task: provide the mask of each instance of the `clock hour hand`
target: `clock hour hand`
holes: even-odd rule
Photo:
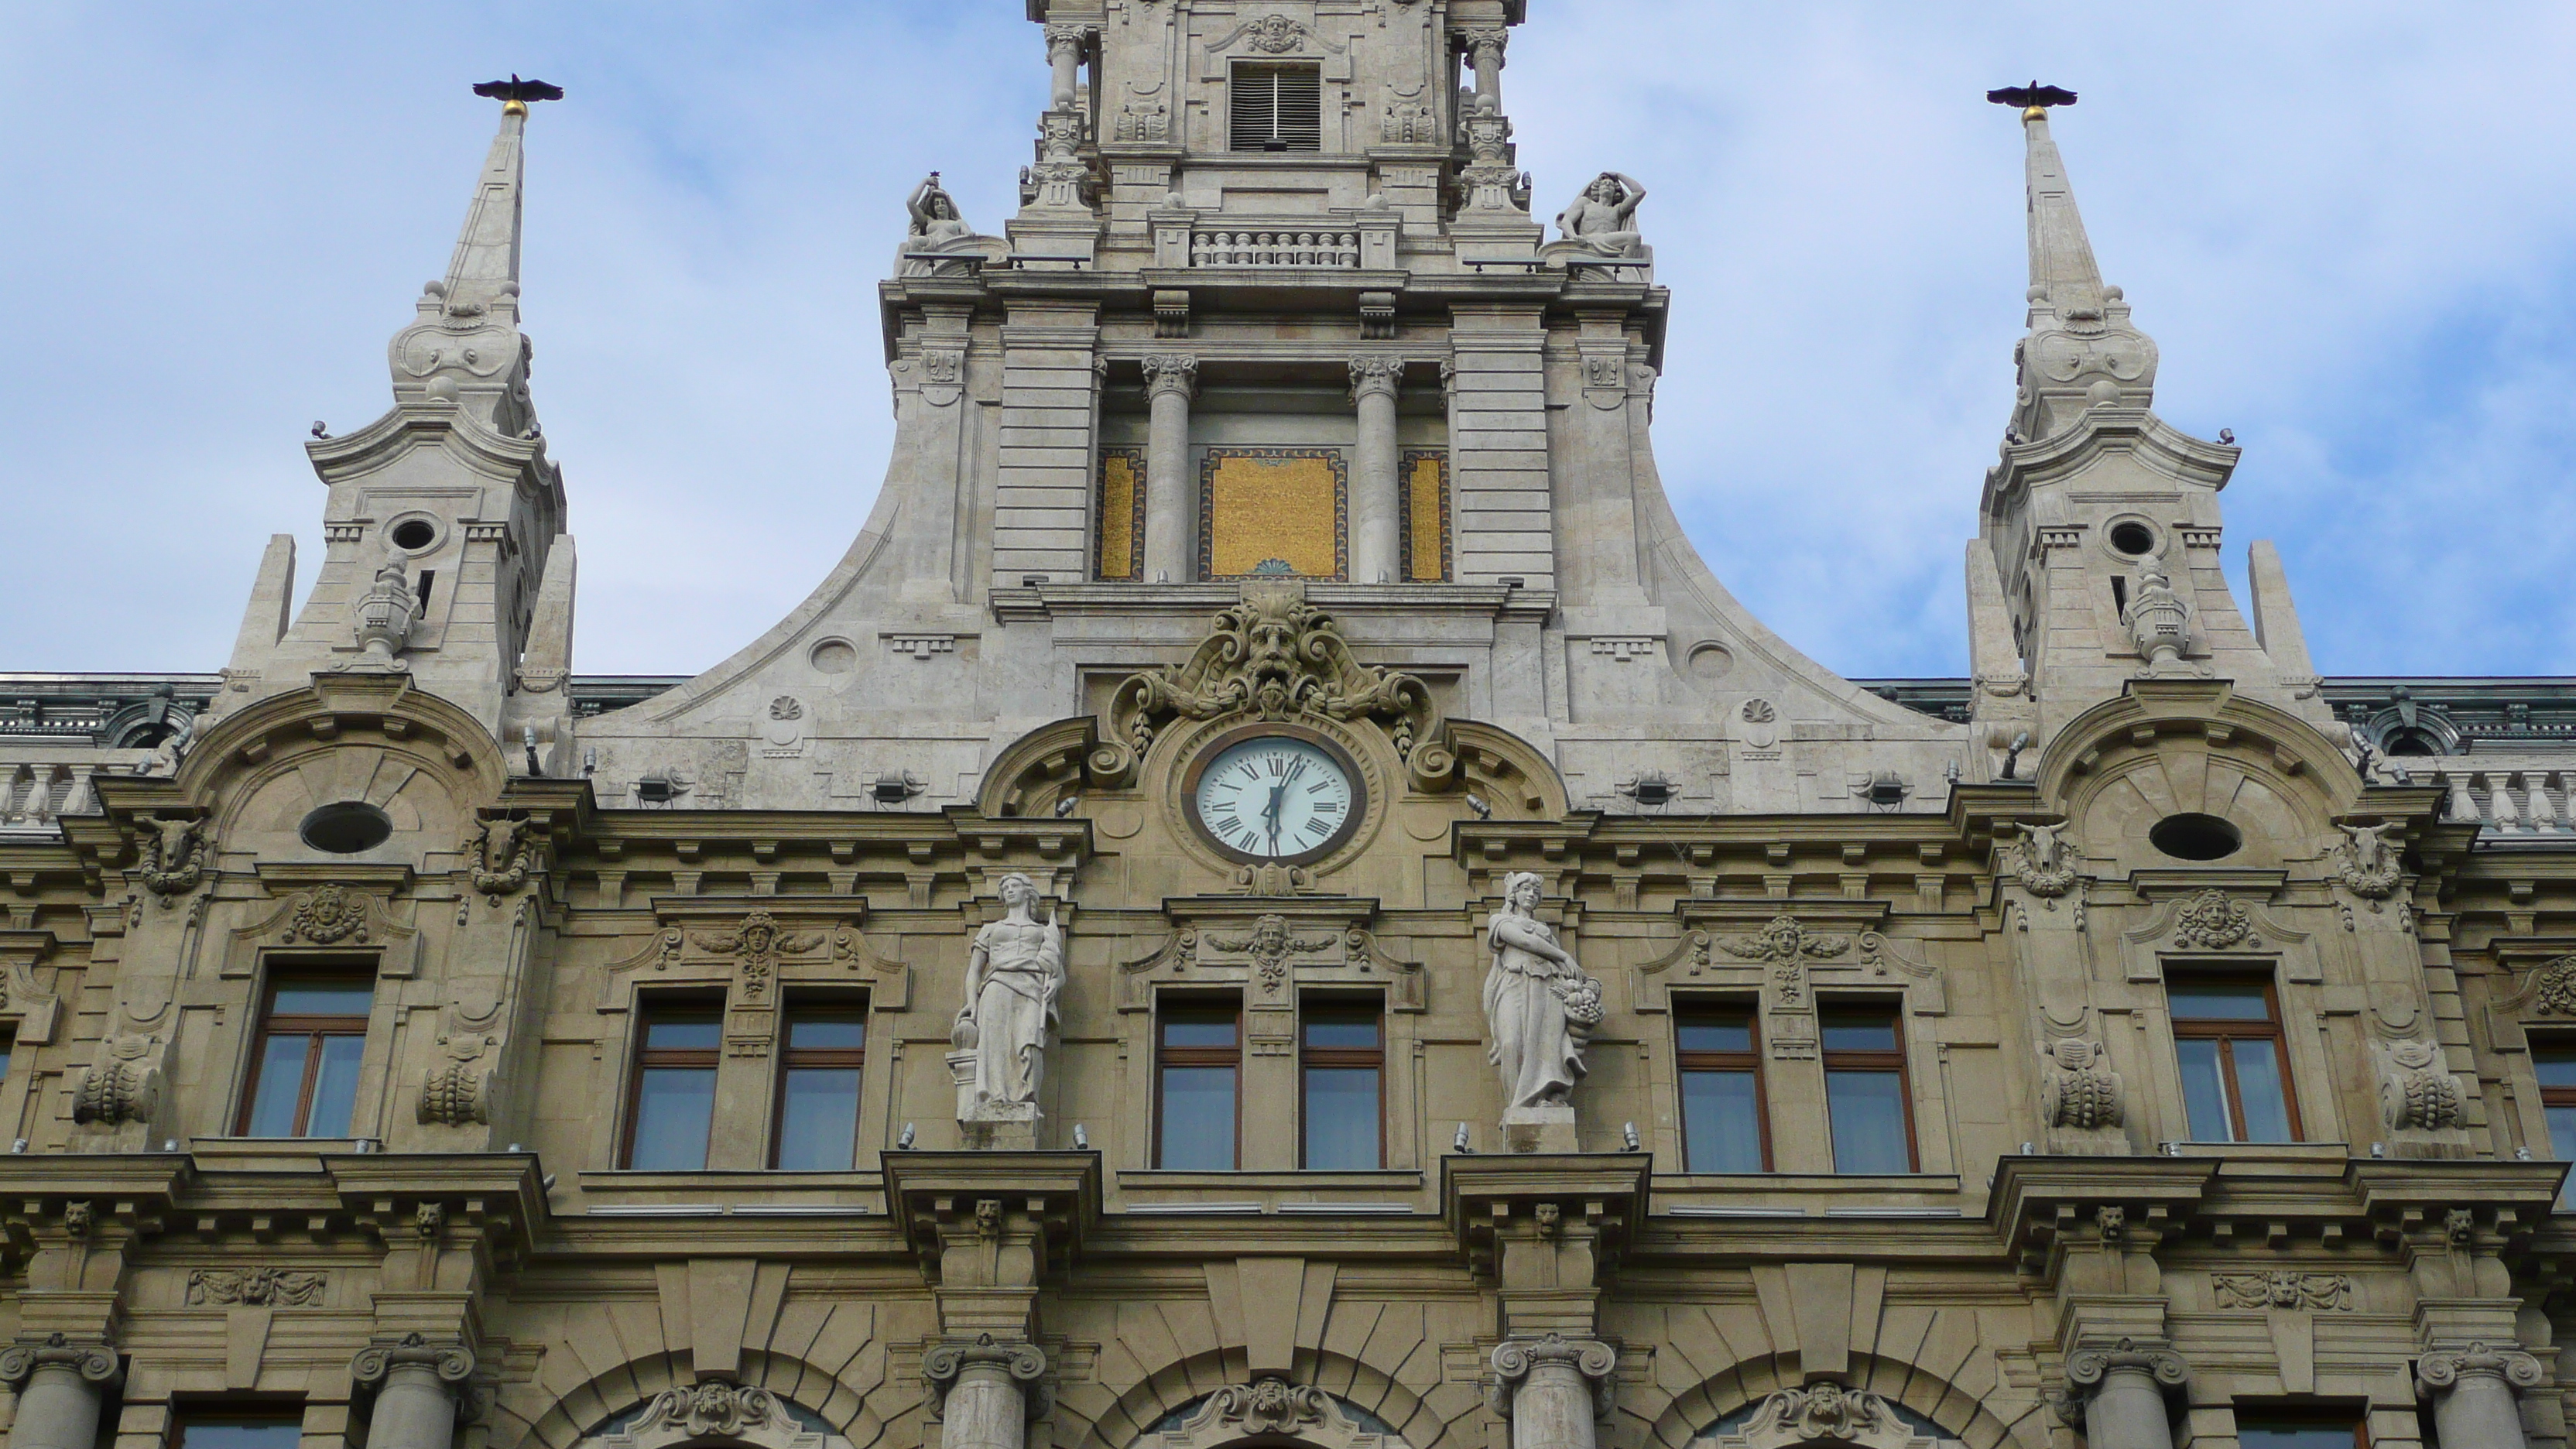
[[[1284,783],[1271,789],[1268,802],[1261,814],[1262,818],[1268,821],[1270,843],[1275,851],[1280,827],[1280,816],[1286,787]]]

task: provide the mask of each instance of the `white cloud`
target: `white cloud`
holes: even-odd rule
[[[1675,307],[1656,437],[1661,470],[1700,546],[1740,596],[1791,639],[1847,673],[1958,672],[1964,665],[1958,558],[2007,409],[2023,279],[2019,130],[1978,92],[2036,75],[2084,93],[2056,127],[2104,268],[2163,347],[2159,410],[2203,436],[2232,425],[2249,452],[2226,501],[2232,562],[2256,536],[2281,542],[2320,664],[2331,672],[2576,672],[2576,604],[2557,580],[2576,522],[2567,494],[2576,280],[2575,14],[2552,5],[1801,5],[1540,1],[1514,42],[1505,93],[1547,214],[1591,171],[1614,166],[1653,188],[1643,214]],[[673,673],[707,666],[790,609],[847,545],[880,484],[890,432],[875,298],[912,180],[940,168],[979,225],[998,230],[1046,83],[1040,44],[1013,4],[848,8],[449,5],[436,25],[385,7],[15,8],[0,17],[0,177],[17,223],[0,236],[17,342],[0,359],[0,475],[11,480],[3,663],[24,669],[210,668],[222,663],[265,534],[294,529],[317,555],[320,493],[298,447],[313,418],[353,427],[386,405],[383,346],[444,260],[493,117],[466,83],[515,70],[569,87],[531,126],[526,296],[540,410],[566,473],[583,559],[581,669]]]

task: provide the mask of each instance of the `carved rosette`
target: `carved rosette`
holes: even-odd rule
[[[2544,1377],[2540,1360],[2513,1343],[2494,1348],[2480,1341],[2466,1345],[2427,1353],[2417,1361],[2418,1392],[2427,1397],[2448,1392],[2474,1380],[2498,1381],[2515,1394],[2538,1386]]]
[[[2082,1425],[2086,1405],[2114,1378],[2133,1375],[2145,1378],[2170,1399],[2188,1382],[2189,1374],[2185,1361],[2171,1350],[2138,1344],[2134,1339],[2123,1338],[2110,1348],[2084,1348],[2067,1358],[2065,1369],[2068,1392],[2056,1402],[2061,1416],[2071,1425]]]
[[[67,1369],[90,1383],[106,1383],[119,1371],[116,1352],[102,1343],[73,1342],[64,1334],[56,1331],[39,1340],[23,1340],[0,1351],[0,1382],[19,1390],[39,1369],[57,1367]]]
[[[1047,1366],[1044,1351],[1031,1343],[999,1341],[991,1333],[981,1333],[972,1343],[943,1343],[929,1348],[922,1357],[922,1373],[934,1396],[934,1408],[943,1413],[949,1395],[965,1377],[980,1369],[992,1372],[1022,1391],[1027,1419],[1033,1421],[1043,1417],[1052,1409],[1052,1394],[1042,1382]],[[980,1228],[984,1204],[977,1204]]]
[[[1555,1369],[1567,1370],[1590,1390],[1595,1418],[1606,1422],[1614,1410],[1616,1351],[1606,1344],[1595,1340],[1568,1340],[1554,1332],[1537,1339],[1511,1338],[1497,1345],[1489,1359],[1495,1377],[1487,1386],[1487,1404],[1492,1411],[1508,1420],[1513,1415],[1517,1393]]]

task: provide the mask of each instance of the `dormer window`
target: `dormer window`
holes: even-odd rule
[[[1235,151],[1286,151],[1315,152],[1320,150],[1320,69],[1316,64],[1272,63],[1239,63],[1232,68],[1230,146]]]

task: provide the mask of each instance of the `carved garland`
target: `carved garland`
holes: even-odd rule
[[[245,1270],[191,1269],[186,1283],[185,1302],[190,1305],[309,1307],[320,1303],[328,1276],[321,1272],[263,1267]]]
[[[1219,613],[1188,663],[1133,674],[1115,690],[1102,719],[1104,739],[1087,762],[1097,783],[1115,788],[1132,782],[1139,763],[1162,726],[1174,718],[1204,720],[1247,711],[1267,721],[1372,719],[1383,724],[1417,789],[1445,780],[1456,770],[1456,758],[1441,740],[1443,719],[1424,682],[1411,674],[1360,665],[1331,614],[1307,602],[1298,584],[1246,584],[1242,602]]]
[[[2355,1284],[2350,1275],[2271,1270],[2258,1272],[2213,1274],[2212,1281],[2217,1307],[2238,1309],[2297,1308],[2331,1311],[2353,1311]]]

